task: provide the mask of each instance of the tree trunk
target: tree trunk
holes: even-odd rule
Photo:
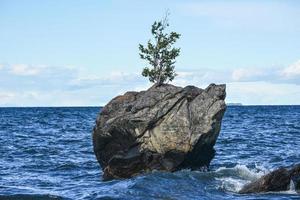
[[[163,68],[162,63],[163,62],[159,61],[159,75],[158,82],[159,86],[163,84],[162,77],[162,72]]]

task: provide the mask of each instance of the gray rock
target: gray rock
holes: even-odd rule
[[[251,183],[244,186],[239,192],[239,193],[244,194],[253,193],[274,192],[290,190],[292,186],[295,191],[300,192],[300,164],[298,164],[291,168],[290,169],[282,167],[266,175]]]
[[[97,119],[93,134],[93,141],[94,151],[99,162],[104,172],[103,179],[107,180],[115,178],[128,178],[138,174],[154,170],[175,171],[184,168],[196,169],[208,167],[215,154],[214,146],[220,131],[222,118],[227,106],[224,101],[226,94],[225,89],[225,85],[218,85],[212,84],[204,90],[193,86],[188,86],[184,88],[178,87],[168,84],[159,86],[154,85],[146,91],[138,92],[128,92],[111,100],[102,110]]]

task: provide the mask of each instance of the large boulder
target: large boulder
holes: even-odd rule
[[[193,86],[188,86],[184,88],[178,87],[169,84],[165,84],[160,86],[154,85],[146,91],[136,92],[128,92],[111,100],[102,110],[97,118],[93,134],[93,141],[94,151],[99,162],[104,172],[103,179],[107,180],[115,178],[128,178],[140,173],[156,170],[174,171],[184,168],[196,169],[208,167],[215,154],[214,146],[220,131],[222,118],[227,106],[224,101],[226,94],[225,89],[225,85],[218,85],[212,84],[204,90]]]
[[[298,164],[291,168],[284,168],[282,167],[264,176],[263,176],[257,180],[244,186],[239,192],[239,193],[244,194],[252,193],[273,192],[283,191],[290,190],[294,190],[298,192],[300,192],[300,164]]]

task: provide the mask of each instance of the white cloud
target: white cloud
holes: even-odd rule
[[[4,105],[8,103],[6,102],[8,102],[15,98],[16,97],[14,93],[10,92],[0,92],[0,105]]]
[[[298,77],[300,80],[300,61],[297,62],[287,67],[282,70],[282,75],[286,78],[291,78]]]
[[[36,67],[34,67],[24,64],[16,64],[18,65],[14,65],[10,66],[11,70],[10,69],[11,73],[12,73],[16,75],[24,76],[28,76],[37,75],[40,71],[40,69]]]
[[[12,73],[12,69],[16,69],[15,65],[3,65],[0,75],[0,106],[8,105],[13,106],[49,106],[92,105],[103,105],[115,96],[133,90],[137,91],[144,90],[150,87],[151,85],[147,78],[143,77],[138,73],[116,71],[103,75],[95,74],[89,75],[88,72],[80,73],[76,68],[48,66],[42,65],[37,66],[27,65],[20,65],[18,73]],[[192,85],[203,88],[213,82],[218,84],[223,83],[227,83],[227,102],[239,102],[247,104],[300,104],[300,95],[299,62],[287,67],[265,68],[241,68],[223,71],[207,69],[197,70],[177,70],[178,75],[172,83],[172,84],[181,86]]]
[[[237,81],[246,80],[250,79],[254,77],[259,77],[265,74],[264,73],[262,70],[258,69],[254,69],[248,68],[249,69],[241,68],[240,69],[236,69],[232,71],[232,77],[233,81]]]
[[[295,104],[300,105],[300,85],[289,84],[277,83],[273,83],[261,81],[256,82],[235,82],[227,83],[227,102],[240,102],[244,104],[255,105],[255,104],[272,105],[286,105]]]
[[[147,79],[142,77],[138,74],[118,71],[112,71],[111,73],[100,76],[96,74],[90,75],[87,73],[81,73],[75,68],[40,65],[36,66],[30,65],[21,64],[17,65],[4,65],[4,67],[0,74],[0,99],[1,97],[0,105],[21,106],[53,106],[88,105],[102,105],[118,94],[122,94],[129,90],[139,89],[143,89],[148,83]]]
[[[226,71],[206,69],[202,69],[200,70],[180,71],[177,72],[178,76],[174,79],[173,83],[177,85],[184,86],[191,84],[192,84],[203,87],[209,83],[215,82],[216,83],[224,83],[229,81],[231,76],[230,71]]]

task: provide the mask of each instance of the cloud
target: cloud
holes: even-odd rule
[[[196,83],[201,85],[206,84],[212,82],[220,83],[241,82],[257,82],[262,81],[272,83],[279,83],[284,84],[286,83],[300,85],[300,61],[286,67],[282,66],[283,67],[273,67],[257,68],[253,67],[241,68],[237,68],[229,70],[217,70],[205,69],[189,71],[179,71],[177,76],[175,80],[176,83],[188,84],[188,82]]]
[[[184,70],[178,70],[177,74],[179,75],[175,78],[174,83],[181,85],[186,85],[190,83],[191,82],[197,85],[206,85],[213,82],[218,83],[224,83],[230,81],[231,71],[227,70],[218,70],[208,69],[202,68],[204,69],[194,70],[188,70],[182,71]]]
[[[296,104],[300,105],[300,86],[299,61],[289,66],[262,68],[238,68],[231,70],[224,71],[204,69],[200,70],[178,72],[179,76],[175,79],[174,83],[181,86],[192,85],[196,85],[204,88],[211,83],[227,83],[227,102],[240,102],[244,104],[263,104],[267,105],[290,104]]]
[[[117,95],[133,90],[137,91],[144,90],[150,87],[151,83],[146,78],[141,76],[140,73],[116,71],[103,75],[95,74],[90,75],[87,71],[83,72],[77,68],[73,67],[53,66],[39,65],[35,66],[22,64],[18,65],[9,65],[5,64],[0,69],[0,106],[43,106],[99,105],[104,105],[112,98]],[[299,61],[288,66],[265,68],[238,68],[231,70],[214,70],[210,69],[188,70],[177,70],[178,75],[172,83],[183,87],[187,85],[194,85],[204,88],[213,82],[218,84],[227,83],[227,102],[239,102],[247,104],[300,104],[300,84]]]
[[[273,83],[261,81],[255,82],[235,82],[227,83],[227,95],[226,102],[240,102],[244,104],[251,105],[259,104],[266,105],[300,105],[300,85],[289,84],[279,83]]]
[[[18,91],[35,90],[43,90],[62,89],[66,89],[69,85],[71,80],[77,77],[78,71],[69,67],[48,66],[42,65],[35,65],[37,66],[32,65],[22,64],[10,65],[6,64],[2,69],[0,75],[0,88],[4,88],[6,89]]]
[[[227,87],[227,95],[226,102],[234,102],[252,105],[259,104],[268,105],[295,104],[300,105],[300,76],[296,79],[295,77],[291,78],[284,78],[282,72],[287,68],[275,68],[259,69],[252,68],[252,69],[243,68],[225,71],[212,71],[208,72],[200,71],[187,72],[179,73],[179,77],[175,78],[174,84],[183,86],[194,85],[204,88],[211,83],[226,83]]]
[[[14,93],[10,92],[0,92],[0,105],[6,105],[7,103],[8,102],[15,98],[16,97]]]
[[[148,87],[148,81],[137,73],[131,73],[119,71],[110,71],[112,72],[104,75],[96,75],[98,74],[89,75],[88,72],[81,72],[78,68],[59,66],[36,65],[18,64],[15,65],[3,64],[0,70],[0,106],[53,106],[76,105],[103,105],[116,95],[121,94],[128,90],[143,89]]]
[[[11,70],[11,74],[12,73],[16,75],[26,76],[37,75],[39,73],[40,69],[35,67],[31,67],[27,65],[23,64],[16,64],[18,65],[14,65],[10,66]]]
[[[232,77],[233,81],[237,81],[246,80],[252,79],[253,77],[258,78],[256,77],[261,77],[265,75],[263,71],[259,69],[251,69],[239,68],[241,69],[236,69],[232,71]]]
[[[293,78],[297,77],[300,78],[300,59],[299,61],[287,67],[282,70],[282,75],[286,78]]]

